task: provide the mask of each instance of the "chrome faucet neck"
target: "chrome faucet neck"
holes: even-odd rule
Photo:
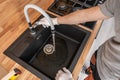
[[[54,31],[54,26],[52,21],[48,14],[41,8],[33,4],[27,4],[24,8],[24,12],[26,19],[27,22],[29,26],[29,29],[34,33],[33,29],[32,31],[33,27],[28,14],[28,9],[30,9],[31,8],[36,10],[42,14],[48,21],[50,25],[52,31],[53,29]]]

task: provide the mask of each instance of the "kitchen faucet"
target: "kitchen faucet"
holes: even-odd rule
[[[53,29],[54,31],[54,26],[52,21],[48,14],[41,8],[33,4],[29,4],[24,7],[24,12],[27,22],[29,26],[30,31],[31,29],[31,34],[35,34],[37,32],[33,31],[33,27],[29,17],[28,14],[28,9],[31,8],[36,10],[42,14],[48,21],[50,25],[52,31]]]
[[[55,29],[52,21],[48,14],[41,8],[33,4],[27,4],[24,8],[24,12],[26,19],[27,22],[29,26],[30,31],[32,35],[35,35],[36,33],[34,30],[34,28],[32,24],[28,15],[28,9],[31,8],[36,10],[42,14],[48,21],[50,25],[52,35],[53,43],[53,49],[54,47],[53,51],[55,51]],[[36,25],[37,27],[37,24]],[[35,26],[35,25],[34,24],[34,26]]]

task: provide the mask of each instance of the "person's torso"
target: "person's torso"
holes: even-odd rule
[[[116,6],[114,10],[115,24],[115,30],[116,36],[107,41],[102,45],[98,51],[97,60],[97,64],[98,72],[101,78],[101,80],[116,80],[120,79],[120,8],[119,10],[120,6],[120,0],[117,0]]]

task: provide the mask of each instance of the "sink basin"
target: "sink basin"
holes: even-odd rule
[[[37,31],[37,35],[35,36],[30,35],[30,32],[28,28],[7,50],[3,53],[15,61],[28,70],[40,78],[40,79],[45,80],[54,80],[54,78],[58,70],[63,68],[64,66],[72,72],[81,54],[82,50],[83,50],[86,43],[89,37],[90,33],[90,32],[87,31],[74,25],[58,25],[56,26],[55,27],[55,32],[56,48],[55,52],[53,54],[49,54],[49,55],[44,53],[43,49],[46,44],[52,44],[52,41],[51,32],[50,28],[43,28],[42,26],[38,26],[35,30]]]

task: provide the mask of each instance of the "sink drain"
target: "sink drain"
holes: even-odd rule
[[[48,44],[44,46],[43,50],[45,54],[52,54],[54,51],[54,46],[52,44]]]

